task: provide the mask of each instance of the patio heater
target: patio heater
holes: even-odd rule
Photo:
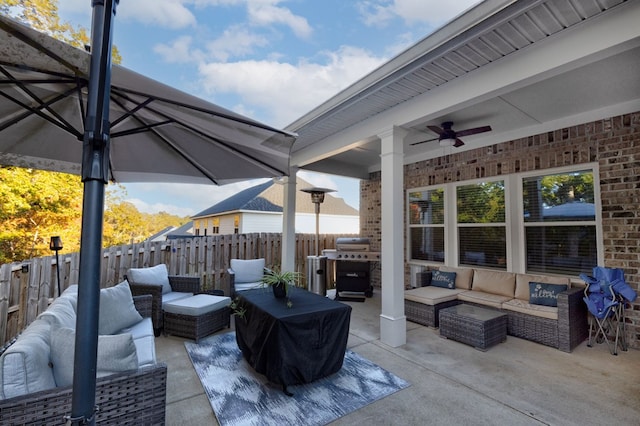
[[[316,228],[315,245],[315,256],[307,256],[307,280],[308,290],[322,296],[326,296],[326,292],[328,276],[326,272],[327,266],[327,256],[319,256],[319,226],[320,204],[323,203],[326,193],[336,191],[328,188],[313,187],[300,190],[311,195],[311,200],[315,205]]]
[[[60,236],[52,236],[50,240],[50,250],[55,251],[56,263],[57,281],[58,297],[61,293],[60,278],[60,265],[59,261],[58,252],[63,249],[62,241]]]

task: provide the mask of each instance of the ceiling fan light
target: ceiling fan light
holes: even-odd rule
[[[439,142],[440,146],[443,147],[448,147],[452,146],[456,143],[456,139],[452,138],[447,138],[443,139],[440,139]]]

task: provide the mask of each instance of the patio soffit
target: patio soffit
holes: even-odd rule
[[[296,121],[286,128],[299,134],[292,150],[292,165],[306,169],[364,178],[368,173],[379,169],[380,148],[376,132],[394,125],[409,129],[404,151],[406,163],[443,154],[437,142],[414,145],[410,143],[436,137],[425,125],[440,125],[442,121],[454,121],[457,130],[489,124],[494,130],[481,136],[466,137],[465,150],[514,138],[523,131],[534,132],[548,126],[563,124],[558,118],[576,117],[589,111],[597,111],[617,105],[617,114],[640,106],[640,88],[636,74],[640,60],[640,32],[637,24],[615,26],[640,13],[640,3],[622,0],[521,0],[515,1],[487,0],[472,8]],[[613,38],[592,34],[595,29],[611,34],[611,26],[617,29]],[[580,40],[583,49],[573,49]],[[617,82],[611,83],[612,69]],[[592,35],[586,41],[584,31]]]

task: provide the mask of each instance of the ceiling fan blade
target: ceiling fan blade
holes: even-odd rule
[[[455,139],[455,144],[454,142],[453,147],[460,147],[464,145],[464,142],[458,138]]]
[[[489,126],[483,126],[481,127],[473,128],[460,131],[456,131],[456,136],[459,137],[471,135],[490,131],[493,129]]]
[[[411,146],[433,141],[440,139],[438,138],[434,138],[426,140],[425,140],[409,144],[411,145]]]
[[[437,126],[429,125],[428,124],[427,128],[435,133],[439,135],[444,131],[443,129]]]

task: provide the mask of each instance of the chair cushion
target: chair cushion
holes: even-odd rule
[[[192,316],[198,316],[221,309],[231,304],[231,300],[229,297],[204,294],[199,294],[191,297],[179,299],[165,304],[163,308],[165,312],[176,314]]]
[[[138,360],[135,345],[131,334],[108,335],[98,335],[97,372],[97,377],[100,377],[123,371],[134,370],[138,368]],[[57,386],[70,386],[73,382],[75,333],[73,329],[62,327],[52,327],[51,332],[51,360],[53,367],[53,373]]]
[[[99,334],[104,335],[109,335],[114,334],[124,328],[129,327],[141,321],[142,317],[135,308],[128,281],[124,281],[117,285],[109,288],[101,289],[100,294],[99,327]]]
[[[134,283],[152,285],[162,285],[162,293],[164,294],[172,291],[172,289],[169,281],[167,268],[165,264],[160,264],[155,266],[146,268],[130,268],[128,271],[128,278]]]
[[[162,308],[164,309],[165,305],[170,302],[189,297],[193,296],[193,293],[185,292],[171,292],[169,293],[163,294],[162,299]]]
[[[431,286],[451,289],[455,289],[456,272],[433,271],[431,282]]]
[[[261,282],[248,282],[246,283],[236,283],[234,287],[234,288],[236,292],[254,289],[264,287],[263,283]]]
[[[259,259],[253,259],[249,260],[239,259],[231,259],[230,264],[231,269],[235,272],[235,283],[249,283],[260,282],[264,274],[265,261],[264,257]]]
[[[567,290],[568,286],[564,285],[546,283],[530,282],[529,285],[530,292],[529,303],[533,305],[540,305],[553,307],[557,307],[557,300],[558,294]]]

